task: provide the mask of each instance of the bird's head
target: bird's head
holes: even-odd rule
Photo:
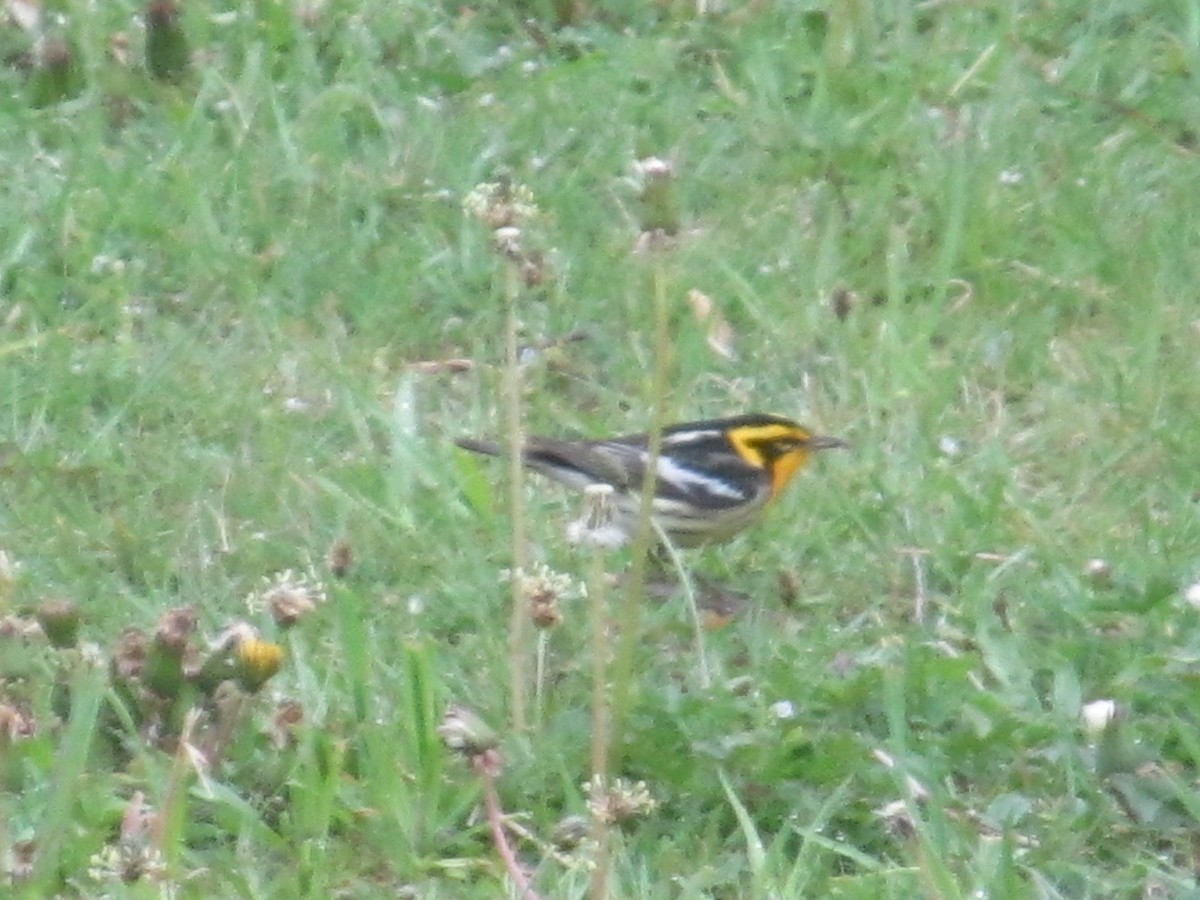
[[[765,414],[749,414],[730,421],[727,427],[728,438],[735,451],[749,464],[765,469],[770,473],[773,497],[781,492],[796,472],[804,466],[811,453],[826,449],[847,447],[848,443],[838,438],[815,434],[803,426],[783,417]]]

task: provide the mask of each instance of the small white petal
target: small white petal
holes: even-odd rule
[[[951,457],[959,455],[961,451],[961,443],[958,439],[944,434],[938,441],[938,449],[943,455]]]
[[[1112,567],[1106,560],[1098,558],[1088,559],[1084,569],[1085,576],[1094,582],[1104,583],[1110,581],[1112,576]]]
[[[787,720],[795,717],[795,708],[793,703],[788,700],[781,700],[771,704],[770,709],[771,713],[779,720]]]
[[[1108,699],[1100,699],[1084,705],[1081,710],[1081,719],[1085,729],[1090,735],[1095,736],[1101,735],[1118,714],[1118,707],[1115,701]]]
[[[1200,580],[1187,587],[1184,592],[1184,599],[1189,605],[1196,609],[1200,609]]]

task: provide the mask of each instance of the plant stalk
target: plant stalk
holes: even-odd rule
[[[671,353],[667,296],[667,277],[661,249],[655,251],[652,271],[654,314],[654,361],[649,389],[650,426],[648,432],[648,459],[642,485],[638,520],[632,545],[632,564],[621,604],[619,623],[620,630],[614,675],[611,714],[612,753],[609,762],[614,770],[618,767],[623,732],[628,714],[632,687],[634,653],[640,629],[640,614],[645,601],[646,571],[654,533],[651,520],[652,502],[656,484],[657,462],[660,454],[666,409],[667,380],[670,367]]]
[[[609,654],[607,600],[605,589],[604,550],[598,545],[593,545],[588,583],[588,595],[592,622],[593,688],[592,711],[591,760],[592,783],[607,781],[608,762],[612,737],[608,705],[608,674]],[[590,883],[590,896],[595,900],[605,900],[608,895],[608,885],[611,866],[611,846],[607,825],[601,817],[594,817],[592,825],[592,836],[596,844],[596,857]]]
[[[505,260],[505,360],[504,373],[505,419],[509,467],[509,510],[512,541],[511,564],[512,572],[509,646],[510,666],[510,702],[513,728],[519,731],[526,729],[526,645],[528,641],[529,615],[523,595],[521,574],[527,571],[527,548],[525,534],[522,471],[523,428],[522,421],[521,388],[517,336],[518,327],[517,306],[520,290],[520,275],[515,261]]]

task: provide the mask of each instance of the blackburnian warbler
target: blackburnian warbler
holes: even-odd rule
[[[664,429],[655,474],[651,515],[675,546],[686,547],[725,542],[752,524],[815,451],[848,446],[838,438],[817,435],[793,421],[774,415],[753,413],[733,417],[676,424]],[[579,491],[594,483],[613,486],[614,524],[628,536],[633,536],[639,513],[641,492],[649,459],[649,434],[643,433],[596,440],[567,440],[539,437],[528,438],[523,449],[523,465]],[[491,442],[463,438],[456,443],[468,451],[495,456],[503,454],[502,448]]]

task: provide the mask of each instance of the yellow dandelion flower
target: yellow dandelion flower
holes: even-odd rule
[[[238,678],[243,688],[252,693],[260,689],[281,667],[284,651],[280,645],[256,638],[247,638],[239,643],[236,650],[236,655],[238,666]]]

